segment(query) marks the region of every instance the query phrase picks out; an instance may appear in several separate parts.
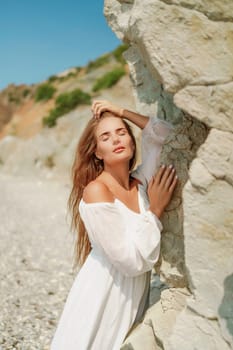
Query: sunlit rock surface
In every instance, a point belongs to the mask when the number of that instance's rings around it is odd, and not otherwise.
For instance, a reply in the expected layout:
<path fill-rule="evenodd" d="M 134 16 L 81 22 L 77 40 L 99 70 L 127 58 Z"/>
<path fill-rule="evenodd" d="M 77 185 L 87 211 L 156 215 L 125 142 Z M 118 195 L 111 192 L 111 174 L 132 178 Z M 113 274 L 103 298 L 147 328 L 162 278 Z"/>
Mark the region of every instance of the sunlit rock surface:
<path fill-rule="evenodd" d="M 157 114 L 161 118 L 172 122 L 175 127 L 164 148 L 162 159 L 164 163 L 173 163 L 176 167 L 180 181 L 173 200 L 167 209 L 163 217 L 164 230 L 163 234 L 161 258 L 155 269 L 160 278 L 154 274 L 152 279 L 151 306 L 147 312 L 142 324 L 133 329 L 121 349 L 125 350 L 154 349 L 177 350 L 206 350 L 233 349 L 233 178 L 233 138 L 232 134 L 233 118 L 232 112 L 233 102 L 233 6 L 230 0 L 221 1 L 139 0 L 105 0 L 105 15 L 110 26 L 119 38 L 131 45 L 125 55 L 129 65 L 138 110 L 146 114 Z"/>

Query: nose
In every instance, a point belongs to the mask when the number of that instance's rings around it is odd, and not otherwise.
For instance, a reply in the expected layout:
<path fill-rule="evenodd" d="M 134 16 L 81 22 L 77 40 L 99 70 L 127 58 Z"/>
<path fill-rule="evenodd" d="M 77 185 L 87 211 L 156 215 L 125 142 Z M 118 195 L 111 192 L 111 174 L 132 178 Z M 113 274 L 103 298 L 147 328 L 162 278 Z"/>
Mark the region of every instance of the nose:
<path fill-rule="evenodd" d="M 114 134 L 113 136 L 112 134 L 112 140 L 113 144 L 115 144 L 119 143 L 119 135 L 118 134 Z"/>

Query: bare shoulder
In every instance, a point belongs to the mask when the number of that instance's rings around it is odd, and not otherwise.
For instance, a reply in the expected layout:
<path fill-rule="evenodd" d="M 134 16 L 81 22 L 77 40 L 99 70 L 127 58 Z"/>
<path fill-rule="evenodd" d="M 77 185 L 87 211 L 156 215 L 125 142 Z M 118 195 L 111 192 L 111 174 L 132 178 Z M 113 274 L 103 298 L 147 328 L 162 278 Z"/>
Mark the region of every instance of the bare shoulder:
<path fill-rule="evenodd" d="M 114 197 L 112 193 L 109 189 L 106 184 L 105 185 L 102 181 L 96 180 L 92 181 L 85 187 L 83 194 L 83 200 L 87 203 L 107 202 L 114 202 Z"/>

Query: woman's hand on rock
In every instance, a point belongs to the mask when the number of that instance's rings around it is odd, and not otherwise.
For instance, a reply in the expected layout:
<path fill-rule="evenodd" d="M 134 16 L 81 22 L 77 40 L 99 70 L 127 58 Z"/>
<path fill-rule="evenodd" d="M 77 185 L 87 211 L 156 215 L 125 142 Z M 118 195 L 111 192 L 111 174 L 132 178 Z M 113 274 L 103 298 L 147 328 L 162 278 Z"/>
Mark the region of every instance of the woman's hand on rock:
<path fill-rule="evenodd" d="M 163 212 L 171 200 L 172 196 L 178 180 L 175 169 L 172 165 L 168 166 L 162 165 L 154 177 L 150 181 L 148 187 L 148 194 L 150 205 L 149 209 L 160 218 Z"/>
<path fill-rule="evenodd" d="M 123 117 L 123 108 L 121 108 L 118 106 L 113 104 L 106 100 L 96 100 L 94 101 L 93 101 L 91 109 L 92 109 L 93 115 L 94 118 L 98 119 L 100 118 L 102 113 L 107 111 L 118 117 Z"/>

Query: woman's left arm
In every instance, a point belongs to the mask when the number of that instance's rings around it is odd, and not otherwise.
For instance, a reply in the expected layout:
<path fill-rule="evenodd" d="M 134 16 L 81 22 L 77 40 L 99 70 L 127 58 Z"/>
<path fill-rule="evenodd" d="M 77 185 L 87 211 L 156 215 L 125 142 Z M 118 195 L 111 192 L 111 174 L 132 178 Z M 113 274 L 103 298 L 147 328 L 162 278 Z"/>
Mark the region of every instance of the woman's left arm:
<path fill-rule="evenodd" d="M 93 102 L 92 106 L 92 110 L 95 118 L 99 119 L 102 113 L 107 111 L 112 113 L 118 117 L 123 118 L 128 120 L 134 124 L 141 129 L 144 129 L 149 120 L 149 117 L 140 114 L 120 107 L 109 102 L 105 100 L 97 100 Z"/>

